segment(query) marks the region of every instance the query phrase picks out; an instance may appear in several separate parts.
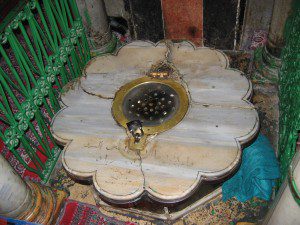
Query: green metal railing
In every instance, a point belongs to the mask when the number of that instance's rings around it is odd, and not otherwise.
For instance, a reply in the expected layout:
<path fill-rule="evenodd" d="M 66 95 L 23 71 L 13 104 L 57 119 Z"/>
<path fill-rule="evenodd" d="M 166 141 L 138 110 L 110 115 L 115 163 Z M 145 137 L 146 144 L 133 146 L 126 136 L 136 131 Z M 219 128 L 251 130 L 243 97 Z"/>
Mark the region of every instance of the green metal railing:
<path fill-rule="evenodd" d="M 0 116 L 1 128 L 0 137 L 4 142 L 6 146 L 21 164 L 29 171 L 39 176 L 43 182 L 47 182 L 61 150 L 56 144 L 49 130 L 52 116 L 60 109 L 58 95 L 62 87 L 71 80 L 81 75 L 82 68 L 90 58 L 90 53 L 84 30 L 75 0 L 31 0 L 29 1 L 21 1 L 2 23 L 0 27 L 0 91 L 1 95 L 0 110 Z M 19 150 L 20 148 L 24 149 L 31 162 L 29 165 Z"/>
<path fill-rule="evenodd" d="M 282 53 L 282 65 L 280 73 L 279 86 L 279 95 L 280 103 L 279 108 L 280 112 L 279 131 L 280 129 L 279 138 L 279 157 L 282 177 L 281 178 L 281 182 L 284 180 L 288 172 L 291 162 L 296 150 L 296 143 L 299 135 L 300 127 L 300 1 L 295 0 L 291 10 L 293 11 L 286 24 L 285 35 L 285 46 Z"/>

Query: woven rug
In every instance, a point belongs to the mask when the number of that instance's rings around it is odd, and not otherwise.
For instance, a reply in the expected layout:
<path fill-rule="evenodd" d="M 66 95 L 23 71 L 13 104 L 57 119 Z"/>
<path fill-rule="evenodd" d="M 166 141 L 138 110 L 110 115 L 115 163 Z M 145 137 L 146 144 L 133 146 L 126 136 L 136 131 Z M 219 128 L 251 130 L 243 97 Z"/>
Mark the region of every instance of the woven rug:
<path fill-rule="evenodd" d="M 72 200 L 67 200 L 65 204 L 65 206 L 61 213 L 57 223 L 59 225 L 137 225 L 137 224 L 129 221 L 127 222 L 120 221 L 112 217 L 108 217 L 99 211 L 99 209 L 95 206 L 88 204 L 79 202 Z"/>

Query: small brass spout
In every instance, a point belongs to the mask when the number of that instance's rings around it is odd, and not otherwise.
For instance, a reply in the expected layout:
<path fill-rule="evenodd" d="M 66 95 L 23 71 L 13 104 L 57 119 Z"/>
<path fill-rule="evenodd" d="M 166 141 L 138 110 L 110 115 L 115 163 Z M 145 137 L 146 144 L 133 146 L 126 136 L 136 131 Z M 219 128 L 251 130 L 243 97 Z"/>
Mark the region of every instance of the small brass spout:
<path fill-rule="evenodd" d="M 147 138 L 147 135 L 144 135 L 144 133 L 142 123 L 140 120 L 134 120 L 127 123 L 126 122 L 127 128 L 127 129 L 129 132 L 130 137 L 128 139 L 128 145 L 129 149 L 139 151 L 143 151 L 145 147 Z"/>
<path fill-rule="evenodd" d="M 133 137 L 134 138 L 134 142 L 135 144 L 139 143 L 141 139 L 144 135 L 144 132 L 142 126 L 142 122 L 139 120 L 134 120 L 132 121 L 131 121 L 126 124 L 129 131 Z"/>

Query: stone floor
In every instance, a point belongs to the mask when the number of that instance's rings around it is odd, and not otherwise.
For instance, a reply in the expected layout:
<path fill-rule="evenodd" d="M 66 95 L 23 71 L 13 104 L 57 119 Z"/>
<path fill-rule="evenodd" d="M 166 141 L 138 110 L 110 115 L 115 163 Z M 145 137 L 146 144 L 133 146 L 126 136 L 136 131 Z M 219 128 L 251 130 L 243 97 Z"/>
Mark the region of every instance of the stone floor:
<path fill-rule="evenodd" d="M 221 195 L 215 199 L 198 208 L 184 217 L 172 223 L 173 224 L 237 224 L 237 222 L 257 222 L 262 220 L 268 208 L 268 203 L 264 201 L 255 198 L 244 203 L 239 202 L 234 198 L 226 202 L 222 202 Z M 253 102 L 257 109 L 258 110 L 261 124 L 261 133 L 265 134 L 270 140 L 275 150 L 277 147 L 278 121 L 278 106 L 277 89 L 276 85 L 267 82 L 261 79 L 257 79 L 254 72 L 253 63 L 253 58 L 252 54 L 241 52 L 225 52 L 229 57 L 231 67 L 243 71 L 248 78 L 252 80 L 253 88 L 254 89 Z M 94 205 L 96 205 L 93 194 L 93 189 L 91 185 L 77 183 L 70 178 L 68 176 L 62 167 L 60 163 L 58 163 L 56 172 L 50 181 L 50 185 L 56 188 L 66 190 L 70 195 L 70 199 Z M 133 215 L 126 213 L 116 213 L 100 208 L 101 212 L 122 221 L 130 221 L 135 222 L 138 224 L 165 224 L 165 222 L 151 219 L 146 217 Z"/>
<path fill-rule="evenodd" d="M 237 52 L 226 52 L 229 57 L 230 61 L 230 67 L 238 69 L 244 72 L 246 77 L 252 81 L 253 89 L 253 93 L 252 102 L 255 106 L 259 114 L 260 122 L 261 125 L 260 132 L 268 137 L 273 147 L 277 153 L 278 131 L 279 110 L 278 105 L 278 88 L 276 84 L 272 83 L 258 75 L 255 68 L 259 62 L 253 62 L 253 55 L 249 53 Z"/>

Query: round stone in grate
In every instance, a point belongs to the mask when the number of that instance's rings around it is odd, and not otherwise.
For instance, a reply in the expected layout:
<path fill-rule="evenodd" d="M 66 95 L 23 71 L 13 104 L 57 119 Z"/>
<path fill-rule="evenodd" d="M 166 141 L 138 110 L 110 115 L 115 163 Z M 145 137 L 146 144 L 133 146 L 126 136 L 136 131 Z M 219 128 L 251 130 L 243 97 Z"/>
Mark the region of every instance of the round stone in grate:
<path fill-rule="evenodd" d="M 123 113 L 129 121 L 136 120 L 140 120 L 143 124 L 143 126 L 154 126 L 159 125 L 166 121 L 170 120 L 177 111 L 179 107 L 179 96 L 173 88 L 168 85 L 160 83 L 150 82 L 152 83 L 144 83 L 137 86 L 130 90 L 124 98 L 123 105 Z"/>

